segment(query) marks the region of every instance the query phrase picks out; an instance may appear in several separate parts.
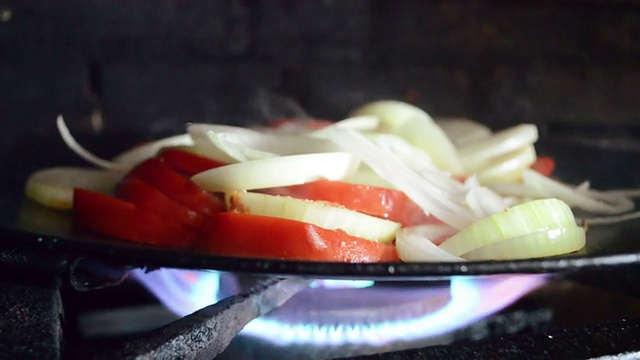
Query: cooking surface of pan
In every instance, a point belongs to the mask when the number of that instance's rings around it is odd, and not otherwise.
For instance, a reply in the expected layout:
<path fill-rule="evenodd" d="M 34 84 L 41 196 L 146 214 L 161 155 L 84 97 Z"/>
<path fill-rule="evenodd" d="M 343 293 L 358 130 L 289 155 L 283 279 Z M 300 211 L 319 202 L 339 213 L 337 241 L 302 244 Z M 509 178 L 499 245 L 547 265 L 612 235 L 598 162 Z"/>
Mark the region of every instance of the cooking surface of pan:
<path fill-rule="evenodd" d="M 422 279 L 462 274 L 473 275 L 501 273 L 536 273 L 566 271 L 590 267 L 607 266 L 640 262 L 640 221 L 631 221 L 609 226 L 595 226 L 589 229 L 586 247 L 578 253 L 558 257 L 526 260 L 453 263 L 414 263 L 354 264 L 287 261 L 221 257 L 194 252 L 160 248 L 103 237 L 81 231 L 73 227 L 70 213 L 51 210 L 38 205 L 23 196 L 24 181 L 31 172 L 41 168 L 55 166 L 90 166 L 83 162 L 62 143 L 54 128 L 41 132 L 27 131 L 4 135 L 0 155 L 1 176 L 0 189 L 0 247 L 4 249 L 18 248 L 41 252 L 63 253 L 75 257 L 90 257 L 134 266 L 208 269 L 270 275 L 351 278 Z M 585 132 L 578 129 L 565 132 L 562 136 L 542 136 L 536 147 L 539 154 L 554 156 L 557 161 L 556 177 L 573 184 L 589 179 L 595 189 L 634 188 L 640 184 L 640 174 L 636 167 L 640 159 L 640 140 L 630 134 L 604 135 L 600 132 Z M 128 147 L 150 138 L 149 134 L 131 133 L 78 135 L 78 140 L 93 152 L 106 157 L 112 156 Z"/>

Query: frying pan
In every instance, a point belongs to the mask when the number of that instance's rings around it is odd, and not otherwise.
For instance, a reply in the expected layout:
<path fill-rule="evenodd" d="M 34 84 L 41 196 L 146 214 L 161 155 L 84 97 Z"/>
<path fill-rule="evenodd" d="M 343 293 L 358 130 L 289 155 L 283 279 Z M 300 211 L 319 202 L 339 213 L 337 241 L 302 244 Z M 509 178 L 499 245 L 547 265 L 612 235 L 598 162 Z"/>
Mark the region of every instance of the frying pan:
<path fill-rule="evenodd" d="M 353 264 L 272 260 L 221 257 L 194 252 L 161 248 L 103 237 L 81 231 L 73 227 L 70 213 L 58 212 L 39 206 L 23 196 L 24 181 L 32 171 L 49 166 L 89 166 L 69 150 L 59 138 L 52 121 L 51 128 L 39 130 L 8 130 L 3 133 L 0 147 L 0 248 L 61 254 L 73 257 L 82 257 L 139 267 L 166 267 L 220 270 L 254 274 L 332 278 L 360 278 L 393 280 L 426 279 L 456 275 L 475 275 L 505 273 L 538 273 L 567 271 L 640 262 L 640 220 L 613 225 L 593 227 L 588 231 L 586 247 L 578 253 L 547 258 L 512 261 L 493 261 L 454 263 L 407 263 Z M 637 187 L 640 183 L 640 173 L 636 167 L 640 159 L 640 137 L 632 132 L 606 129 L 566 128 L 562 132 L 550 131 L 542 134 L 536 146 L 538 153 L 553 156 L 558 164 L 556 176 L 572 184 L 589 179 L 593 187 L 601 189 Z M 78 140 L 93 152 L 105 157 L 109 157 L 133 145 L 160 135 L 145 133 L 138 130 L 99 133 L 75 133 Z"/>

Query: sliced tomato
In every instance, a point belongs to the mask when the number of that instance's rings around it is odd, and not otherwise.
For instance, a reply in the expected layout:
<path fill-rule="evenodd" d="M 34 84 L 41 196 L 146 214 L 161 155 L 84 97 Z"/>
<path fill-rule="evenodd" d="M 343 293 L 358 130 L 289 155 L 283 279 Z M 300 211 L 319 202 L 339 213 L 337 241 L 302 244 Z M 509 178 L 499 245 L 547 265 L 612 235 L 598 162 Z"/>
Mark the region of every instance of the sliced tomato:
<path fill-rule="evenodd" d="M 307 223 L 286 219 L 241 213 L 229 212 L 222 212 L 212 216 L 205 230 L 204 251 L 209 253 L 226 256 L 336 262 L 378 262 L 399 261 L 395 246 L 367 240 L 352 236 L 338 230 L 329 230 Z"/>
<path fill-rule="evenodd" d="M 218 212 L 224 209 L 224 204 L 221 199 L 201 188 L 187 178 L 174 171 L 171 167 L 161 160 L 157 158 L 153 158 L 145 161 L 132 170 L 127 176 L 130 177 L 136 177 L 158 190 L 177 202 L 203 215 L 207 216 Z"/>
<path fill-rule="evenodd" d="M 89 190 L 75 189 L 73 198 L 74 206 L 74 219 L 77 226 L 108 236 L 133 241 L 161 246 L 174 247 L 189 247 L 198 239 L 199 235 L 196 231 L 176 221 L 171 220 L 152 212 L 136 207 L 133 203 Z"/>
<path fill-rule="evenodd" d="M 128 176 L 119 183 L 116 188 L 116 196 L 122 199 L 130 202 L 142 209 L 153 212 L 168 219 L 174 220 L 196 229 L 200 229 L 206 220 L 205 216 L 177 202 L 158 190 L 134 176 Z"/>
<path fill-rule="evenodd" d="M 555 168 L 555 161 L 553 158 L 546 156 L 538 156 L 534 163 L 531 167 L 531 169 L 536 171 L 545 176 L 550 176 L 554 172 Z"/>
<path fill-rule="evenodd" d="M 174 170 L 180 174 L 191 177 L 201 172 L 222 166 L 227 164 L 211 159 L 207 158 L 185 150 L 171 148 L 163 151 L 157 156 Z"/>
<path fill-rule="evenodd" d="M 428 216 L 411 200 L 402 192 L 394 189 L 336 181 L 324 180 L 319 180 L 299 185 L 265 190 L 269 194 L 290 196 L 295 198 L 326 201 L 339 204 L 349 209 L 370 215 L 398 222 L 405 226 L 409 226 L 428 223 L 432 223 L 434 219 Z"/>

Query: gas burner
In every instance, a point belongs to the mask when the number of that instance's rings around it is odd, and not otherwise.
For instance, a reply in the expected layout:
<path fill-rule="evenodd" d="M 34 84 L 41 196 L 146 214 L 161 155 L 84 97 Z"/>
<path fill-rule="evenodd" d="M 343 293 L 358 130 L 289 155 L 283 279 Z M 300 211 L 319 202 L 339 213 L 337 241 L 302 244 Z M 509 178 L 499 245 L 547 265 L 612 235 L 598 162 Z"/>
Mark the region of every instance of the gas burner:
<path fill-rule="evenodd" d="M 321 348 L 324 355 L 341 356 L 379 352 L 381 348 L 389 350 L 398 350 L 444 343 L 443 336 L 503 309 L 545 282 L 545 275 L 497 275 L 484 277 L 453 277 L 449 281 L 415 282 L 376 282 L 319 280 L 309 281 L 309 286 L 295 295 L 282 306 L 248 323 L 240 333 L 241 337 L 255 338 L 272 346 L 309 351 Z M 248 280 L 225 273 L 170 269 L 161 269 L 151 272 L 137 271 L 133 274 L 170 309 L 181 317 L 238 292 Z"/>

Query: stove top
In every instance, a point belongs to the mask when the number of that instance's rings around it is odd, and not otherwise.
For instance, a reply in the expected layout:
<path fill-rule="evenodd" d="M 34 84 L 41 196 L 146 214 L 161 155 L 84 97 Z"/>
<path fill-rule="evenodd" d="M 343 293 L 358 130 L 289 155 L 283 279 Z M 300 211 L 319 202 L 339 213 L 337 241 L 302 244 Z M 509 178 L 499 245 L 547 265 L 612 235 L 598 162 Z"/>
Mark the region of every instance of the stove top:
<path fill-rule="evenodd" d="M 148 358 L 176 358 L 260 359 L 283 358 L 316 359 L 341 358 L 368 359 L 407 359 L 430 358 L 462 359 L 482 357 L 496 359 L 519 358 L 631 358 L 640 356 L 640 291 L 637 265 L 553 275 L 501 275 L 482 278 L 460 277 L 417 283 L 365 283 L 351 284 L 293 279 L 268 279 L 222 273 L 181 271 L 182 277 L 200 285 L 196 298 L 227 297 L 216 305 L 207 307 L 193 315 L 181 317 L 162 303 L 139 279 L 144 273 L 123 279 L 126 269 L 90 263 L 92 271 L 85 273 L 87 266 L 61 258 L 5 251 L 3 255 L 0 300 L 3 316 L 0 326 L 0 352 L 14 358 L 53 359 L 127 358 L 144 355 Z M 383 341 L 378 333 L 367 332 L 366 326 L 355 327 L 353 321 L 370 326 L 377 324 L 395 341 Z M 456 304 L 475 304 L 476 308 L 451 313 Z M 412 319 L 422 319 L 422 327 L 410 324 Z M 325 324 L 321 326 L 303 328 L 300 324 Z M 183 296 L 181 305 L 188 313 L 188 306 Z M 196 278 L 184 273 L 207 275 Z"/>

